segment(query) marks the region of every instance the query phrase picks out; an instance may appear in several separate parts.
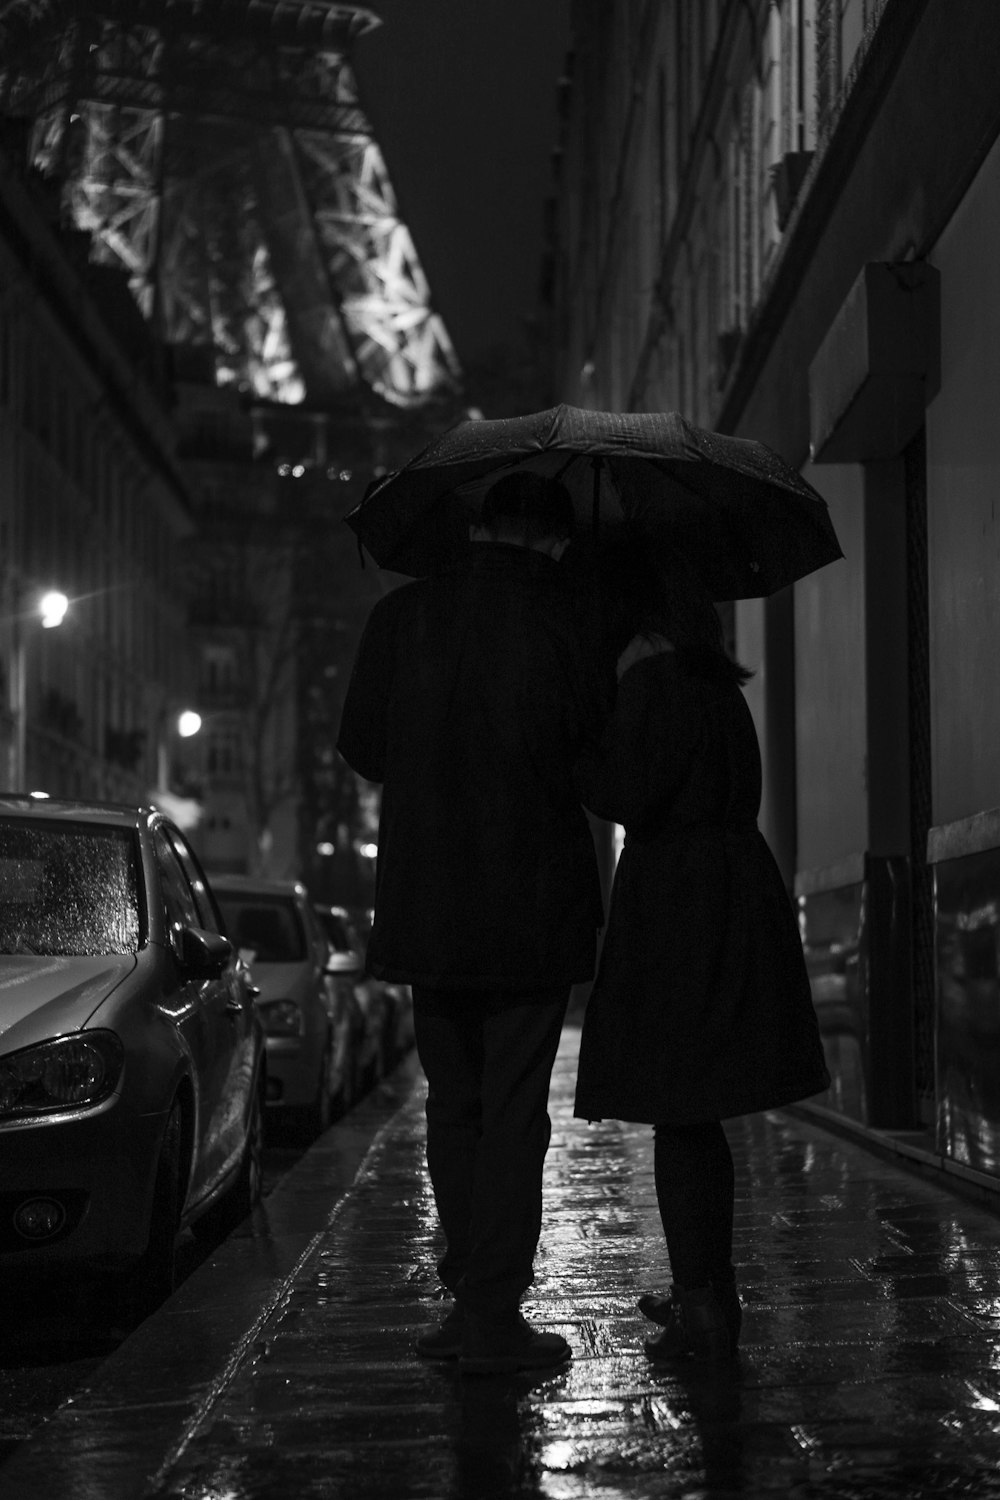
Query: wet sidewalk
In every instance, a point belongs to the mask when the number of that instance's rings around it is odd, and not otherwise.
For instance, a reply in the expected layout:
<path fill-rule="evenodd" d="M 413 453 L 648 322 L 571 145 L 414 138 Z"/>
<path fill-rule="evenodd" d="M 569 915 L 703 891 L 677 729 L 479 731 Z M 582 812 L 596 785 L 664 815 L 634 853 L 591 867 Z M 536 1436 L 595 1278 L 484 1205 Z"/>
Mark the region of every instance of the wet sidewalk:
<path fill-rule="evenodd" d="M 1000 1220 L 855 1145 L 789 1115 L 754 1116 L 728 1126 L 737 1164 L 736 1262 L 746 1307 L 740 1360 L 720 1372 L 652 1367 L 640 1347 L 650 1325 L 634 1310 L 637 1294 L 669 1282 L 653 1189 L 649 1128 L 574 1121 L 571 1108 L 579 1031 L 567 1027 L 553 1079 L 545 1229 L 526 1314 L 569 1338 L 575 1357 L 565 1368 L 533 1377 L 467 1377 L 411 1355 L 412 1338 L 439 1317 L 434 1276 L 435 1217 L 423 1166 L 423 1084 L 411 1060 L 372 1101 L 320 1141 L 261 1209 L 253 1229 L 232 1238 L 0 1470 L 2 1500 L 432 1500 L 610 1500 L 653 1497 L 873 1500 L 935 1496 L 1000 1497 Z"/>

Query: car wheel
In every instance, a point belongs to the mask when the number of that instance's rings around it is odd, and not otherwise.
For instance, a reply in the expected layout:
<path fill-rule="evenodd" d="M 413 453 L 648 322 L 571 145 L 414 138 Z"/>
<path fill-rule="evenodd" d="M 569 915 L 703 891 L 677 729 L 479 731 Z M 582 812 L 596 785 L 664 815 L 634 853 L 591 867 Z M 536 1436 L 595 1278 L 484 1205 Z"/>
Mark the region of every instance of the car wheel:
<path fill-rule="evenodd" d="M 369 1092 L 377 1086 L 384 1075 L 385 1069 L 385 1064 L 383 1046 L 383 1038 L 381 1034 L 375 1044 L 366 1074 L 365 1091 Z"/>
<path fill-rule="evenodd" d="M 311 1141 L 326 1131 L 333 1122 L 337 1110 L 338 1096 L 332 1085 L 333 1049 L 332 1038 L 328 1037 L 322 1057 L 315 1099 L 303 1112 L 301 1122 L 304 1139 Z"/>
<path fill-rule="evenodd" d="M 349 1113 L 359 1096 L 359 1083 L 356 1053 L 352 1043 L 343 1060 L 341 1084 L 336 1096 L 334 1111 L 334 1119 L 340 1119 Z"/>
<path fill-rule="evenodd" d="M 182 1204 L 182 1174 L 181 1169 L 182 1115 L 180 1103 L 175 1101 L 171 1109 L 164 1132 L 157 1164 L 148 1245 L 143 1257 L 123 1287 L 120 1300 L 120 1311 L 128 1323 L 140 1322 L 173 1293 L 176 1282 L 176 1240 L 179 1232 Z"/>
<path fill-rule="evenodd" d="M 264 1119 L 260 1087 L 254 1090 L 246 1140 L 236 1179 L 227 1191 L 208 1211 L 192 1224 L 192 1232 L 198 1240 L 204 1243 L 216 1243 L 224 1239 L 248 1217 L 261 1199 L 263 1183 Z"/>

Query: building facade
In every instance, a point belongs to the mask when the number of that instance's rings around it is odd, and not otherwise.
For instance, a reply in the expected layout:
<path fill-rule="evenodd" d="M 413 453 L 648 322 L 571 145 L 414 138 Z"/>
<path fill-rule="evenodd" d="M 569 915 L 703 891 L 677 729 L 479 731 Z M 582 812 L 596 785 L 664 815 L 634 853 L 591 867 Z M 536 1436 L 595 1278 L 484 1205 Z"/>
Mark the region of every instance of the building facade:
<path fill-rule="evenodd" d="M 4 786 L 66 796 L 145 802 L 154 787 L 171 713 L 190 689 L 193 658 L 187 642 L 183 570 L 194 527 L 186 486 L 173 455 L 174 438 L 157 384 L 156 353 L 120 276 L 87 264 L 87 238 L 61 229 L 57 201 L 38 175 L 26 169 L 24 127 L 8 122 L 0 136 L 0 669 L 0 762 Z M 44 629 L 35 605 L 46 590 L 60 590 L 70 603 L 59 628 Z"/>
<path fill-rule="evenodd" d="M 204 812 L 193 839 L 208 870 L 303 878 L 329 901 L 359 903 L 357 846 L 363 842 L 353 803 L 357 780 L 335 754 L 336 725 L 351 659 L 368 610 L 380 591 L 375 569 L 363 570 L 343 515 L 359 500 L 377 457 L 366 416 L 356 410 L 314 410 L 255 401 L 199 372 L 198 349 L 174 352 L 178 453 L 192 493 L 201 542 L 189 572 L 189 629 L 197 660 L 194 688 L 203 730 L 176 748 L 172 774 L 178 792 L 196 797 Z"/>
<path fill-rule="evenodd" d="M 994 82 L 1000 57 L 1000 10 L 984 0 L 633 0 L 614 7 L 578 0 L 563 102 L 547 279 L 560 399 L 600 409 L 677 409 L 704 426 L 764 440 L 797 465 L 827 500 L 846 558 L 769 600 L 737 602 L 733 614 L 735 651 L 756 674 L 747 689 L 766 761 L 762 825 L 796 898 L 834 1083 L 822 1107 L 861 1129 L 889 1132 L 895 1146 L 993 1186 L 1000 1175 L 1000 707 L 995 664 L 1000 642 L 1000 427 L 993 416 L 1000 314 L 1000 103 Z"/>

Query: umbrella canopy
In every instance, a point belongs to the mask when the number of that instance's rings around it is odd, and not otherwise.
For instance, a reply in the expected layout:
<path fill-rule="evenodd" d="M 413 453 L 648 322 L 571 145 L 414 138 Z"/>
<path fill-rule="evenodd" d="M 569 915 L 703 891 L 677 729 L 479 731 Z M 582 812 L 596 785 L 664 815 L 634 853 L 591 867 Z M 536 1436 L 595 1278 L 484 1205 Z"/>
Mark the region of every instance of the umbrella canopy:
<path fill-rule="evenodd" d="M 418 577 L 454 564 L 468 547 L 468 527 L 478 521 L 485 492 L 502 475 L 522 468 L 562 480 L 572 497 L 578 521 L 597 543 L 623 525 L 686 552 L 716 600 L 763 597 L 843 556 L 824 501 L 799 473 L 764 444 L 699 429 L 677 413 L 610 413 L 562 405 L 526 416 L 459 423 L 420 452 L 401 469 L 373 483 L 360 504 L 345 519 L 380 566 Z"/>

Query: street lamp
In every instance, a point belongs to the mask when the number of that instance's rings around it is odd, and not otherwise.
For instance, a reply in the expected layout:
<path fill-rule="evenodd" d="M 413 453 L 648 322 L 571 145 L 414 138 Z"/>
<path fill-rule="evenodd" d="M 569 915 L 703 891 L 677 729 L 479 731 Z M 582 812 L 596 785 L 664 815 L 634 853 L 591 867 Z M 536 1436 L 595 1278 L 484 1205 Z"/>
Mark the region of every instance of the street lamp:
<path fill-rule="evenodd" d="M 169 791 L 171 778 L 170 759 L 170 736 L 174 732 L 182 738 L 190 738 L 199 732 L 202 726 L 202 718 L 198 712 L 188 707 L 171 714 L 164 710 L 161 720 L 161 728 L 157 748 L 157 786 L 159 790 Z"/>
<path fill-rule="evenodd" d="M 63 621 L 69 608 L 69 598 L 59 590 L 50 590 L 37 596 L 27 606 L 23 591 L 16 596 L 12 628 L 12 667 L 15 729 L 10 777 L 13 790 L 23 790 L 27 775 L 26 754 L 27 730 L 27 639 L 25 631 L 25 621 L 36 620 L 46 629 L 58 627 Z"/>
<path fill-rule="evenodd" d="M 52 628 L 57 627 L 63 622 L 69 606 L 69 601 L 66 595 L 58 591 L 53 590 L 45 593 L 39 600 L 38 607 L 40 622 L 43 628 Z"/>
<path fill-rule="evenodd" d="M 183 738 L 189 738 L 198 733 L 203 725 L 201 715 L 190 707 L 172 712 L 165 710 L 161 713 L 157 746 L 157 784 L 150 794 L 151 800 L 163 811 L 173 818 L 182 829 L 189 830 L 197 826 L 202 814 L 202 806 L 197 798 L 178 794 L 171 789 L 171 770 L 170 741 L 174 733 Z"/>

